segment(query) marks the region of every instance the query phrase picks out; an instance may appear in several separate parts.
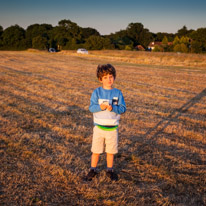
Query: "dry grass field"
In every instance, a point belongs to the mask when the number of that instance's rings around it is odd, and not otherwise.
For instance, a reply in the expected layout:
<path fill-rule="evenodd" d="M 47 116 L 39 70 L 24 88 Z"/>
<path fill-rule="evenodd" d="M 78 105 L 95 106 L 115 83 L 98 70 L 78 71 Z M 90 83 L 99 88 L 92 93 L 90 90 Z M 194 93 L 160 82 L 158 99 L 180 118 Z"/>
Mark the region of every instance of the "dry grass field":
<path fill-rule="evenodd" d="M 78 55 L 73 52 L 48 53 L 44 52 L 14 52 L 0 51 L 0 205 L 14 206 L 19 205 L 53 205 L 57 206 L 68 205 L 168 206 L 206 206 L 206 55 L 184 54 L 151 53 L 116 51 L 94 51 L 87 55 Z M 106 164 L 105 155 L 101 155 L 99 166 L 100 175 L 91 182 L 85 182 L 81 179 L 88 171 L 90 165 L 91 145 L 93 124 L 92 115 L 88 110 L 92 91 L 100 85 L 96 78 L 95 73 L 97 64 L 110 63 L 114 65 L 117 71 L 117 78 L 114 86 L 122 90 L 127 106 L 127 112 L 121 116 L 119 131 L 119 152 L 115 157 L 115 166 L 120 181 L 112 183 L 106 176 L 105 171 Z"/>

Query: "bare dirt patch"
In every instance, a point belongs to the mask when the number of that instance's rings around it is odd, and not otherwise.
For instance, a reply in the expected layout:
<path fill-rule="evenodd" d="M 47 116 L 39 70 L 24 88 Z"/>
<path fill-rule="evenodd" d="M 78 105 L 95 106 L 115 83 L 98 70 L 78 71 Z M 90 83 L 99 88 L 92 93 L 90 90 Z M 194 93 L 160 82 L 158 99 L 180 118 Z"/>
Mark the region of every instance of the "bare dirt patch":
<path fill-rule="evenodd" d="M 190 56 L 185 56 L 185 59 L 190 59 L 190 64 L 176 65 L 164 63 L 157 63 L 158 56 L 144 53 L 145 62 L 133 62 L 135 53 L 125 53 L 127 61 L 121 57 L 121 52 L 113 52 L 114 58 L 109 58 L 105 51 L 103 56 L 94 52 L 89 55 L 77 55 L 73 52 L 50 53 L 40 52 L 5 52 L 0 52 L 0 178 L 0 205 L 7 205 L 141 205 L 155 206 L 164 205 L 184 206 L 206 205 L 206 87 L 206 68 L 203 64 L 194 66 Z M 115 157 L 115 167 L 121 179 L 116 183 L 111 183 L 107 178 L 104 171 L 106 166 L 105 155 L 101 156 L 99 167 L 101 173 L 94 181 L 87 183 L 82 181 L 82 177 L 87 173 L 90 165 L 90 150 L 93 124 L 92 115 L 88 110 L 92 91 L 100 85 L 95 76 L 96 66 L 101 63 L 111 63 L 117 68 L 117 78 L 114 86 L 121 89 L 124 95 L 127 106 L 127 111 L 121 118 L 120 129 L 119 152 Z M 205 55 L 198 58 L 194 61 L 201 62 Z M 149 61 L 153 57 L 153 64 Z M 164 58 L 177 58 L 173 56 Z"/>

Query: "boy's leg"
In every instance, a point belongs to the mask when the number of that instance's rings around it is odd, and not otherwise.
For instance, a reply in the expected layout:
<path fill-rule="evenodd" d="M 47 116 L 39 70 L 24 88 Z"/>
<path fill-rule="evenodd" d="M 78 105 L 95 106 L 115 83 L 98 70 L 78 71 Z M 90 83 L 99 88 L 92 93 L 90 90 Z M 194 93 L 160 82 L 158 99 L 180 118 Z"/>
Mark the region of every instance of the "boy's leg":
<path fill-rule="evenodd" d="M 118 180 L 118 176 L 114 171 L 113 167 L 114 157 L 114 153 L 115 155 L 118 151 L 118 129 L 115 129 L 117 130 L 107 132 L 105 135 L 106 136 L 105 140 L 106 144 L 107 162 L 107 172 L 106 172 L 108 177 L 112 180 L 116 181 Z"/>
<path fill-rule="evenodd" d="M 86 181 L 90 181 L 98 174 L 96 169 L 99 158 L 99 154 L 93 153 L 91 157 L 91 167 L 89 172 L 88 173 L 86 177 L 84 177 L 85 182 Z"/>
<path fill-rule="evenodd" d="M 113 181 L 117 181 L 118 179 L 118 175 L 114 172 L 113 168 L 114 154 L 107 153 L 107 172 L 106 172 L 108 177 Z"/>
<path fill-rule="evenodd" d="M 96 168 L 99 160 L 99 156 L 100 154 L 93 153 L 91 159 L 91 166 L 92 168 Z"/>
<path fill-rule="evenodd" d="M 96 125 L 93 130 L 92 149 L 91 147 L 92 154 L 91 159 L 91 167 L 89 172 L 85 178 L 83 178 L 87 181 L 90 181 L 98 174 L 96 169 L 99 159 L 100 153 L 104 152 L 103 151 L 104 143 L 104 138 L 101 133 L 102 133 L 101 129 L 99 129 Z"/>
<path fill-rule="evenodd" d="M 107 167 L 109 168 L 113 168 L 114 154 L 111 154 L 107 153 Z"/>

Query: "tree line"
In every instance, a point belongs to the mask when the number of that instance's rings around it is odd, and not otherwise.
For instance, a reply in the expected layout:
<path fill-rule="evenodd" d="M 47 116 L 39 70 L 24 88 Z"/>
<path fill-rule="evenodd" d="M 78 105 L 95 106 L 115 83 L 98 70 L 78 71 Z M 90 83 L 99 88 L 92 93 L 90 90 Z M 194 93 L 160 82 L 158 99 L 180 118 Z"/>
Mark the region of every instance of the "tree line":
<path fill-rule="evenodd" d="M 151 42 L 159 42 L 152 51 L 182 52 L 185 53 L 189 52 L 194 53 L 206 53 L 206 28 L 200 28 L 196 30 L 188 30 L 186 26 L 184 26 L 175 33 L 164 33 L 160 32 L 156 33 L 151 32 L 140 23 L 130 23 L 126 29 L 107 35 L 101 35 L 96 29 L 88 27 L 87 29 L 79 26 L 74 22 L 65 19 L 58 22 L 58 25 L 54 27 L 49 24 L 34 24 L 29 26 L 25 29 L 17 25 L 10 26 L 4 30 L 2 26 L 0 26 L 0 50 L 25 50 L 31 48 L 42 50 L 48 50 L 48 48 L 54 48 L 57 50 L 75 50 L 82 47 L 91 50 L 111 49 L 128 50 L 134 50 L 138 48 L 137 46 L 140 45 L 146 50 Z"/>

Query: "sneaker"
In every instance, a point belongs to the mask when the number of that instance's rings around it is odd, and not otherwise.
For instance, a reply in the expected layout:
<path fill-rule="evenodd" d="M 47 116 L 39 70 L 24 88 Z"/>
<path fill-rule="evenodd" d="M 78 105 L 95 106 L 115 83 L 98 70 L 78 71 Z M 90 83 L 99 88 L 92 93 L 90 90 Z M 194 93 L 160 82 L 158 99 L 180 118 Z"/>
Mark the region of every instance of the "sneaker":
<path fill-rule="evenodd" d="M 106 172 L 107 177 L 108 177 L 113 181 L 117 181 L 118 179 L 118 175 L 112 170 L 110 170 Z"/>
<path fill-rule="evenodd" d="M 84 180 L 87 181 L 91 181 L 98 173 L 95 171 L 97 170 L 91 169 L 90 170 L 86 177 L 84 177 Z"/>

